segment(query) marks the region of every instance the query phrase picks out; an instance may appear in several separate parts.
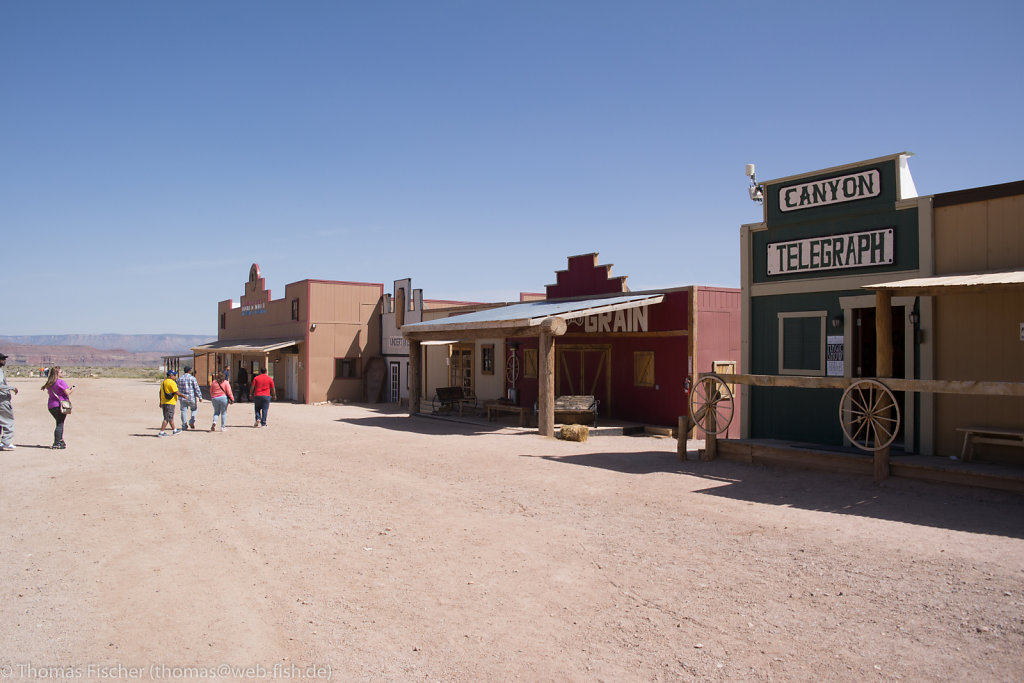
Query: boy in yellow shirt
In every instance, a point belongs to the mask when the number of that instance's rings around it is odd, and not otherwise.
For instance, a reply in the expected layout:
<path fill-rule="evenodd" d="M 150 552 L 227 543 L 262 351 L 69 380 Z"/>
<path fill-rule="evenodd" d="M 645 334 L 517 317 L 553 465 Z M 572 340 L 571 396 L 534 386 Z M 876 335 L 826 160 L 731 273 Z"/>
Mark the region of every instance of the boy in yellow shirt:
<path fill-rule="evenodd" d="M 157 436 L 164 437 L 168 435 L 164 430 L 168 425 L 171 430 L 171 435 L 176 435 L 180 433 L 180 429 L 175 428 L 174 421 L 175 411 L 178 399 L 178 387 L 175 379 L 178 373 L 173 370 L 168 370 L 166 374 L 166 379 L 161 382 L 160 389 L 159 400 L 162 412 L 163 420 Z"/>

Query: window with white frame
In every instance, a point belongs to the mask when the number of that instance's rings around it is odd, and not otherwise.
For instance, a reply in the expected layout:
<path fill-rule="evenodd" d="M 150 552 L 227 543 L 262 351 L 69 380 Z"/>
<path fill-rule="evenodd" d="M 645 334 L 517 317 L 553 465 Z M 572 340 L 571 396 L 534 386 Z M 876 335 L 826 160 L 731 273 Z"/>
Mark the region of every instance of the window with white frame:
<path fill-rule="evenodd" d="M 825 354 L 826 341 L 825 330 L 827 311 L 785 312 L 778 315 L 779 329 L 779 374 L 822 376 L 826 375 Z"/>

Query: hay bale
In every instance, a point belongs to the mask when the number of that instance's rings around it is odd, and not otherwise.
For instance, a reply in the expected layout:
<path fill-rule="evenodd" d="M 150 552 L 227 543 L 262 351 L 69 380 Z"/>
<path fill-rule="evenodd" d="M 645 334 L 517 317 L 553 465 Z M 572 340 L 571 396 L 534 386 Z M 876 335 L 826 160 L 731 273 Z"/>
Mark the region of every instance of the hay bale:
<path fill-rule="evenodd" d="M 560 438 L 567 441 L 586 442 L 589 436 L 589 427 L 586 425 L 569 424 L 561 426 L 560 433 Z"/>

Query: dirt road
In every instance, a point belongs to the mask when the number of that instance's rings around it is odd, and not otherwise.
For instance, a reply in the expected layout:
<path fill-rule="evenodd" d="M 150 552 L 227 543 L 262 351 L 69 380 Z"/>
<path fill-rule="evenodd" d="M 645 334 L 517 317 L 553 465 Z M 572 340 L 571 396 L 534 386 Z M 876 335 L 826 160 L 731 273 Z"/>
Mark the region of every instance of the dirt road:
<path fill-rule="evenodd" d="M 227 433 L 190 432 L 158 440 L 157 385 L 137 380 L 76 380 L 75 409 L 66 426 L 67 451 L 48 450 L 53 427 L 38 380 L 17 380 L 15 451 L 0 456 L 0 672 L 9 680 L 56 678 L 54 668 L 89 679 L 167 680 L 259 678 L 452 681 L 809 680 L 1017 681 L 1024 676 L 1024 497 L 896 480 L 881 488 L 862 478 L 677 460 L 674 440 L 645 437 L 599 437 L 582 444 L 450 423 L 358 406 L 272 404 L 268 429 L 254 429 L 249 404 L 231 406 Z M 201 405 L 204 427 L 212 411 L 208 402 Z"/>

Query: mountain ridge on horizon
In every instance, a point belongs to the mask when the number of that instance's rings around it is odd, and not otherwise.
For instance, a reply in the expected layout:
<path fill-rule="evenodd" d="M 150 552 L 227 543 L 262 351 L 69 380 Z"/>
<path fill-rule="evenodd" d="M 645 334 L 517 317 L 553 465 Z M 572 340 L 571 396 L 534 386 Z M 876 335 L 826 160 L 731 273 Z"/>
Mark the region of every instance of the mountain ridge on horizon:
<path fill-rule="evenodd" d="M 150 353 L 157 352 L 167 354 L 187 353 L 193 347 L 216 340 L 216 335 L 158 334 L 120 334 L 111 333 L 107 334 L 20 335 L 0 335 L 0 343 L 34 346 L 83 346 L 106 350 L 122 350 L 134 353 Z"/>

